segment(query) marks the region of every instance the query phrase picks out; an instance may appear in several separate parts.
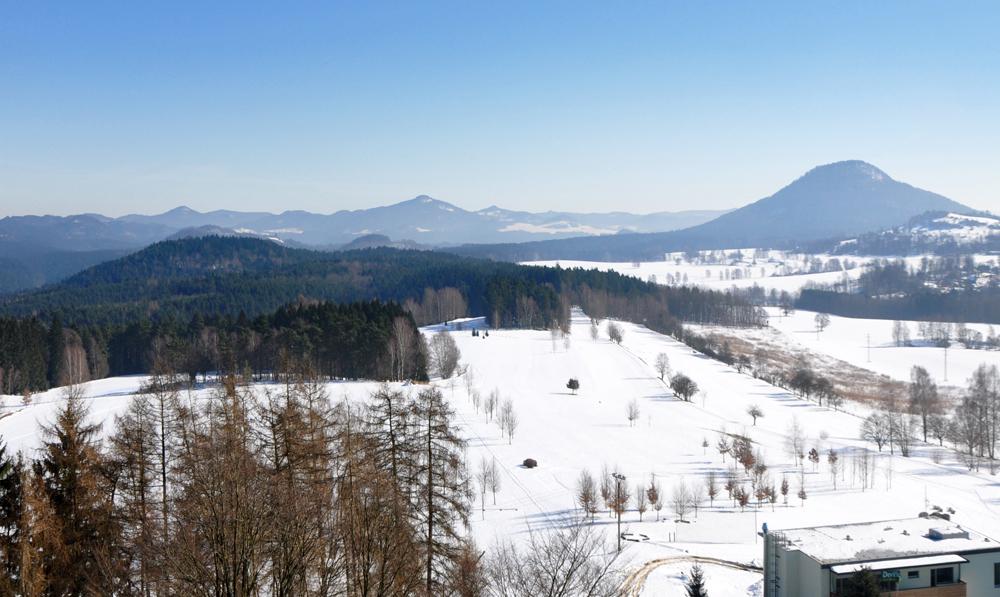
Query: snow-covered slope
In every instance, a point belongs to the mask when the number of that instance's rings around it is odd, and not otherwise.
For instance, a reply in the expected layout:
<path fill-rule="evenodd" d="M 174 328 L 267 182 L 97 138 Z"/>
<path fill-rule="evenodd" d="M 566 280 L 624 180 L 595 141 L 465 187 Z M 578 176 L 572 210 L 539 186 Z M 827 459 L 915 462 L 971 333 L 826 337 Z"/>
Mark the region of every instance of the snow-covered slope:
<path fill-rule="evenodd" d="M 625 335 L 621 347 L 608 341 L 604 324 L 598 341 L 590 339 L 588 318 L 576 311 L 568 348 L 561 339 L 554 344 L 549 332 L 493 330 L 488 337 L 470 335 L 468 322 L 453 333 L 471 373 L 470 386 L 485 395 L 494 389 L 512 402 L 521 422 L 511 442 L 502 436 L 496 424 L 472 405 L 464 378 L 438 383 L 455 408 L 468 444 L 468 465 L 475 472 L 482 457 L 496 458 L 503 475 L 495 507 L 488 496 L 485 512 L 475 511 L 471 530 L 484 550 L 499 538 L 526 539 L 528 531 L 557 527 L 580 517 L 573 498 L 576 481 L 583 468 L 597 475 L 605 463 L 625 475 L 634 495 L 636 483 L 647 484 L 654 474 L 668 498 L 659 523 L 651 510 L 640 520 L 633 506 L 623 519 L 626 532 L 649 537 L 637 543 L 628 542 L 621 564 L 625 573 L 640 575 L 635 589 L 646 595 L 679 595 L 679 578 L 692 554 L 745 564 L 761 560 L 756 530 L 766 521 L 772 529 L 822 524 L 869 521 L 917 515 L 929 503 L 956 509 L 956 520 L 995 537 L 1000 536 L 1000 488 L 988 474 L 971 474 L 945 449 L 918 444 L 910 458 L 877 454 L 874 487 L 863 491 L 852 473 L 852 456 L 869 447 L 857 439 L 860 420 L 854 415 L 823 409 L 710 359 L 673 340 L 636 325 L 623 324 Z M 710 508 L 707 501 L 690 523 L 674 524 L 668 497 L 677 483 L 702 484 L 710 471 L 721 477 L 730 467 L 713 447 L 722 430 L 750 437 L 763 454 L 776 486 L 787 476 L 791 487 L 790 502 L 739 511 L 723 493 Z M 32 404 L 22 408 L 17 397 L 5 397 L 0 433 L 16 448 L 29 450 L 38 443 L 37 423 L 52 419 L 59 391 L 37 396 Z M 801 473 L 785 449 L 787 431 L 794 418 L 805 431 L 807 447 L 839 450 L 842 464 L 836 489 L 826 464 L 814 471 L 808 462 Z M 142 379 L 120 378 L 86 384 L 93 416 L 106 421 L 122 409 Z M 706 566 L 714 597 L 754 594 L 757 576 L 722 566 Z M 667 353 L 673 370 L 690 375 L 702 390 L 691 402 L 678 401 L 657 377 L 652 365 L 658 353 Z M 328 386 L 331 397 L 361 399 L 376 386 L 370 383 L 339 383 Z M 628 424 L 625 405 L 636 399 L 641 412 L 635 427 Z M 750 404 L 759 405 L 765 415 L 754 427 L 745 412 Z M 600 511 L 594 523 L 614 536 L 613 520 Z M 571 376 L 580 379 L 579 395 L 573 395 L 564 387 Z M 795 497 L 802 477 L 808 497 L 804 505 Z M 520 463 L 528 457 L 538 460 L 538 468 L 524 469 Z"/>
<path fill-rule="evenodd" d="M 690 285 L 720 290 L 758 286 L 767 291 L 773 290 L 795 293 L 807 286 L 833 284 L 861 276 L 866 258 L 837 258 L 836 264 L 826 265 L 835 257 L 827 254 L 809 255 L 772 250 L 766 251 L 751 249 L 730 249 L 722 251 L 701 252 L 702 257 L 692 261 L 685 253 L 667 253 L 663 261 L 631 262 L 613 262 L 558 260 L 524 262 L 525 265 L 554 266 L 612 271 L 665 285 Z M 739 258 L 724 258 L 715 263 L 706 263 L 703 258 L 712 253 L 729 256 L 739 253 Z"/>
<path fill-rule="evenodd" d="M 1000 236 L 1000 219 L 990 216 L 977 216 L 949 213 L 933 219 L 929 222 L 921 225 L 915 226 L 910 230 L 912 234 L 924 235 L 941 239 L 948 238 L 959 244 L 968 244 L 982 242 L 992 237 Z"/>
<path fill-rule="evenodd" d="M 975 368 L 983 363 L 1000 365 L 1000 351 L 966 349 L 954 341 L 947 351 L 934 345 L 930 340 L 921 340 L 918 335 L 920 322 L 912 321 L 903 322 L 911 334 L 913 346 L 896 346 L 892 338 L 893 321 L 830 316 L 831 323 L 821 334 L 816 335 L 815 312 L 797 311 L 784 318 L 777 309 L 768 309 L 770 326 L 786 337 L 790 343 L 801 345 L 812 351 L 825 353 L 839 359 L 902 381 L 909 381 L 911 366 L 916 365 L 924 367 L 939 384 L 964 386 Z M 981 324 L 968 324 L 968 328 L 977 330 L 985 336 L 990 336 L 992 326 Z"/>

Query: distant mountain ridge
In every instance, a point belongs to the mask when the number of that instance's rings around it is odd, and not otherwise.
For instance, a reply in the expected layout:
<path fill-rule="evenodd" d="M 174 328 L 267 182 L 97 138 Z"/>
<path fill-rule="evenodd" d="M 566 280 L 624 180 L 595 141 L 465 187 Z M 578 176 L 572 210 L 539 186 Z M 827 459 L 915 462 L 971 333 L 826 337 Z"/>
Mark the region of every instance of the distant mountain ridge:
<path fill-rule="evenodd" d="M 303 211 L 286 211 L 279 214 L 222 210 L 201 212 L 182 206 L 157 215 L 132 214 L 114 218 L 93 214 L 66 216 L 13 216 L 0 218 L 0 241 L 25 242 L 66 250 L 139 248 L 184 231 L 210 227 L 216 230 L 278 239 L 313 246 L 341 246 L 368 234 L 381 234 L 394 239 L 410 239 L 424 245 L 443 245 L 473 242 L 521 241 L 531 239 L 593 234 L 613 234 L 623 230 L 647 232 L 677 229 L 707 221 L 726 211 L 699 210 L 637 214 L 623 212 L 593 213 L 512 211 L 494 206 L 479 211 L 469 211 L 447 202 L 422 195 L 396 204 L 358 210 L 343 210 L 330 214 L 320 214 Z"/>
<path fill-rule="evenodd" d="M 975 210 L 948 198 L 892 179 L 885 172 L 863 161 L 851 160 L 816 167 L 770 196 L 728 213 L 699 210 L 638 215 L 622 212 L 593 213 L 513 211 L 494 206 L 473 212 L 425 195 L 391 205 L 359 210 L 342 210 L 328 215 L 289 210 L 278 214 L 221 210 L 203 213 L 182 206 L 158 215 L 132 215 L 110 218 L 96 214 L 9 217 L 0 219 L 0 247 L 12 247 L 2 255 L 11 273 L 0 277 L 0 293 L 54 282 L 94 262 L 105 251 L 130 252 L 164 239 L 216 235 L 269 239 L 293 248 L 335 249 L 380 246 L 407 248 L 436 248 L 463 255 L 509 261 L 545 259 L 572 259 L 610 261 L 658 259 L 667 251 L 745 247 L 799 247 L 833 239 L 843 239 L 897 227 L 925 212 L 968 214 Z M 64 252 L 90 251 L 85 259 L 61 259 Z M 51 260 L 24 258 L 39 252 L 55 255 Z"/>
<path fill-rule="evenodd" d="M 662 258 L 664 252 L 681 250 L 762 247 L 788 248 L 826 239 L 843 238 L 903 225 L 911 218 L 927 212 L 971 213 L 976 210 L 948 198 L 895 180 L 873 165 L 856 159 L 816 167 L 772 195 L 722 215 L 708 222 L 677 231 L 595 238 L 578 238 L 518 244 L 466 246 L 453 250 L 459 254 L 505 260 L 568 259 L 615 261 Z"/>
<path fill-rule="evenodd" d="M 182 206 L 157 215 L 132 214 L 116 218 L 93 214 L 65 216 L 17 216 L 0 218 L 0 246 L 14 247 L 0 255 L 0 264 L 6 264 L 6 274 L 0 274 L 0 293 L 35 287 L 56 281 L 89 265 L 104 251 L 116 251 L 115 257 L 162 240 L 204 236 L 237 236 L 275 240 L 292 247 L 332 250 L 344 247 L 383 246 L 402 248 L 422 248 L 480 242 L 518 242 L 540 238 L 565 238 L 578 235 L 613 234 L 624 230 L 641 231 L 674 230 L 709 220 L 724 212 L 700 210 L 639 215 L 622 212 L 598 213 L 545 212 L 541 213 L 508 210 L 494 206 L 478 211 L 469 211 L 447 202 L 423 195 L 391 205 L 359 210 L 342 210 L 328 215 L 292 210 L 278 214 L 221 210 L 204 213 Z M 23 259 L 22 254 L 34 255 L 40 252 L 61 255 L 73 252 L 92 252 L 93 256 L 84 259 L 66 258 L 67 267 L 54 266 L 51 260 Z M 76 270 L 71 264 L 85 264 Z"/>

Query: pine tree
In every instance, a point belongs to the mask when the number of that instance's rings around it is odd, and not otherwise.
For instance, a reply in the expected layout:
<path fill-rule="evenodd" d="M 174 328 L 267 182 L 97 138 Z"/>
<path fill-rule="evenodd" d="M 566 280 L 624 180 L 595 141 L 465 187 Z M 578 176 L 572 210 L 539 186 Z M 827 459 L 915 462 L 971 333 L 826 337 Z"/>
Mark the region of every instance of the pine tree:
<path fill-rule="evenodd" d="M 695 564 L 691 569 L 686 588 L 687 597 L 709 597 L 704 585 L 703 571 L 699 564 Z"/>
<path fill-rule="evenodd" d="M 55 424 L 44 429 L 46 440 L 43 445 L 42 458 L 34 463 L 35 473 L 44 483 L 44 494 L 56 517 L 63 549 L 49 551 L 43 555 L 46 574 L 50 582 L 49 591 L 53 594 L 64 594 L 113 593 L 117 573 L 113 568 L 121 562 L 121 554 L 116 552 L 120 543 L 112 509 L 111 484 L 98 447 L 99 425 L 87 423 L 87 411 L 81 401 L 82 396 L 76 387 L 70 387 L 66 393 L 66 401 L 58 412 Z"/>
<path fill-rule="evenodd" d="M 6 445 L 0 442 L 0 596 L 16 595 L 14 579 L 19 577 L 19 555 L 21 538 L 20 527 L 20 520 L 23 504 L 23 495 L 21 480 L 23 466 L 19 460 L 8 454 Z"/>

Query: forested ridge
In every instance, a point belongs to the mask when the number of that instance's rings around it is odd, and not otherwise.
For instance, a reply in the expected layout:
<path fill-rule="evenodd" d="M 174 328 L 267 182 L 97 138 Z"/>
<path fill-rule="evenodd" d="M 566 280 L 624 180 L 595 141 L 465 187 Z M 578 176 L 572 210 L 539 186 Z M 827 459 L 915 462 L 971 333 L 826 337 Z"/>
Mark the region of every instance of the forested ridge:
<path fill-rule="evenodd" d="M 506 317 L 519 296 L 531 297 L 546 314 L 554 297 L 563 287 L 587 286 L 617 294 L 650 294 L 653 290 L 643 282 L 619 274 L 538 268 L 459 257 L 444 253 L 377 248 L 333 253 L 289 248 L 271 242 L 244 238 L 205 237 L 157 243 L 133 255 L 86 270 L 61 284 L 4 298 L 0 304 L 0 314 L 23 316 L 59 313 L 65 322 L 75 324 L 122 324 L 146 317 L 157 318 L 215 314 L 236 316 L 241 312 L 251 316 L 272 311 L 299 298 L 345 302 L 375 299 L 400 302 L 421 298 L 426 288 L 455 287 L 465 296 L 473 313 Z"/>
<path fill-rule="evenodd" d="M 403 365 L 393 361 L 390 346 L 411 356 L 424 354 L 420 348 L 403 349 L 398 341 L 405 328 L 406 343 L 415 343 L 416 326 L 470 316 L 484 316 L 492 327 L 543 329 L 568 326 L 570 305 L 579 305 L 594 318 L 612 317 L 642 323 L 655 330 L 683 337 L 682 321 L 740 326 L 763 324 L 761 310 L 742 299 L 728 294 L 691 288 L 667 288 L 608 271 L 530 267 L 421 251 L 378 249 L 331 253 L 292 249 L 257 239 L 208 237 L 160 243 L 122 259 L 90 269 L 59 285 L 9 298 L 0 309 L 0 363 L 0 391 L 10 394 L 33 391 L 115 375 L 147 373 L 162 365 L 193 377 L 211 371 L 239 372 L 247 368 L 259 377 L 281 371 L 287 360 L 308 361 L 319 376 L 379 379 L 426 378 L 426 368 L 421 355 Z"/>

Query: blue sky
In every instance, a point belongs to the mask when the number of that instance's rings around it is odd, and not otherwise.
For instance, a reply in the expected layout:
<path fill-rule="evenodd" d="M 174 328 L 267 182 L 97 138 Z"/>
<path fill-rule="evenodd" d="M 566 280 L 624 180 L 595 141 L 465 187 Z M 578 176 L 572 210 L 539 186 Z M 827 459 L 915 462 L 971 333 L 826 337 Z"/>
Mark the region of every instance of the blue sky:
<path fill-rule="evenodd" d="M 816 164 L 862 158 L 900 179 L 982 209 L 1000 210 L 1000 2 L 923 2 L 524 2 L 190 3 L 27 2 L 0 0 L 0 214 L 159 212 L 183 203 L 197 209 L 332 210 L 387 204 L 425 193 L 474 210 L 495 203 L 508 208 L 649 211 L 735 207 L 770 194 Z"/>

